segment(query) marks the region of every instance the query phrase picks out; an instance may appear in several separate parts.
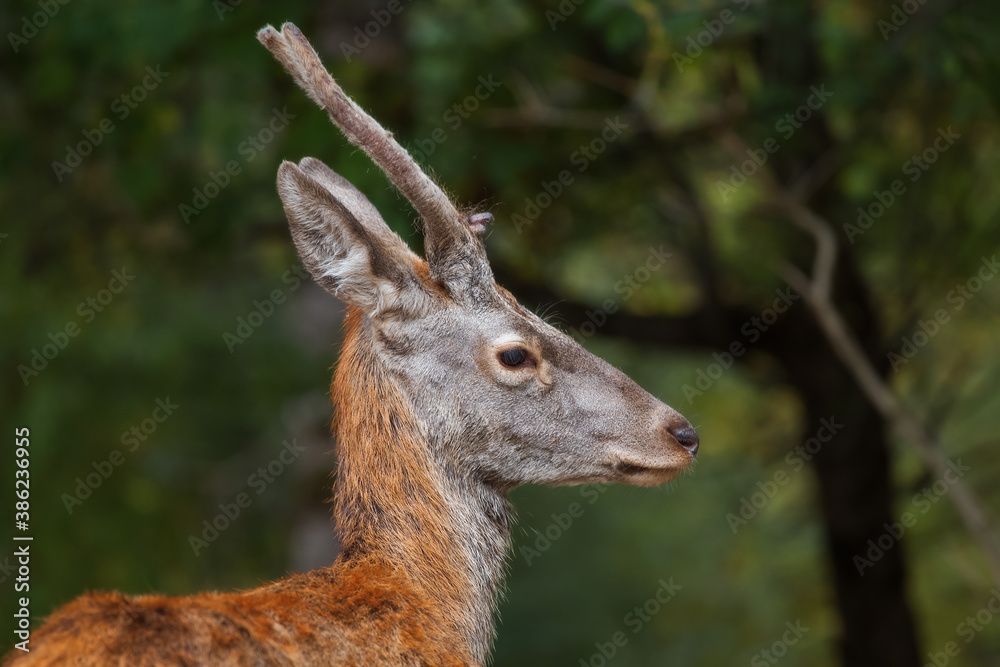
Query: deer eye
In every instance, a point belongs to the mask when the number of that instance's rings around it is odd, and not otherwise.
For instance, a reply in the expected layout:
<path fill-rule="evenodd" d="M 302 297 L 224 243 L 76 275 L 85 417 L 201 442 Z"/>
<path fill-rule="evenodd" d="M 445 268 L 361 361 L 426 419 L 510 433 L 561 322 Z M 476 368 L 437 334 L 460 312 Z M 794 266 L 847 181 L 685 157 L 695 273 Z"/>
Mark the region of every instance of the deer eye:
<path fill-rule="evenodd" d="M 525 364 L 529 357 L 528 351 L 521 347 L 515 347 L 503 351 L 498 354 L 499 361 L 505 366 L 513 368 L 519 367 Z"/>

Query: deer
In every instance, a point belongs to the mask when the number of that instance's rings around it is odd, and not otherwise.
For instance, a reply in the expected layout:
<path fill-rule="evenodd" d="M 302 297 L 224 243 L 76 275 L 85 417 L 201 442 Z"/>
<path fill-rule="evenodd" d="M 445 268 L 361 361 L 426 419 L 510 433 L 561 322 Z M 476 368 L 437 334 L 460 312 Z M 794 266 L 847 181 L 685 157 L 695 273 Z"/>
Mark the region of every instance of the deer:
<path fill-rule="evenodd" d="M 664 484 L 691 467 L 699 447 L 698 434 L 681 414 L 648 393 L 630 378 L 527 309 L 494 280 L 483 237 L 493 215 L 460 209 L 392 136 L 340 89 L 298 27 L 286 22 L 280 31 L 266 25 L 257 37 L 353 144 L 365 152 L 412 205 L 424 224 L 424 259 L 387 225 L 365 195 L 319 160 L 284 161 L 278 170 L 277 187 L 298 254 L 316 283 L 346 304 L 343 345 L 332 383 L 336 465 L 334 517 L 342 548 L 332 565 L 245 591 L 176 597 L 99 592 L 85 594 L 55 611 L 32 635 L 29 652 L 15 651 L 7 658 L 10 665 L 302 665 L 479 666 L 487 664 L 495 635 L 494 618 L 505 575 L 513 513 L 509 492 L 522 484 L 561 485 L 619 483 L 648 487 Z"/>

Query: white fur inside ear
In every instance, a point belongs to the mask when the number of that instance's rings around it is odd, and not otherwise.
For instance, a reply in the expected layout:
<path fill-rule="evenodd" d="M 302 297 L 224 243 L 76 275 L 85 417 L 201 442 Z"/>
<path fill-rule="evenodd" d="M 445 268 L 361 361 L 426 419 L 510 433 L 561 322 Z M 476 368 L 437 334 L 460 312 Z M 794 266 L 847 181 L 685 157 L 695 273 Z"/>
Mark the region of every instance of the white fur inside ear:
<path fill-rule="evenodd" d="M 278 188 L 287 216 L 293 240 L 304 264 L 318 284 L 345 302 L 356 306 L 373 316 L 390 309 L 409 308 L 417 305 L 423 295 L 412 278 L 415 256 L 398 236 L 388 228 L 375 208 L 356 188 L 317 161 L 308 158 L 302 161 L 306 169 L 287 161 L 279 169 Z"/>
<path fill-rule="evenodd" d="M 344 301 L 371 311 L 376 307 L 378 300 L 374 283 L 375 279 L 370 270 L 370 258 L 365 248 L 359 245 L 344 244 L 347 248 L 338 248 L 339 252 L 318 261 L 316 267 L 321 277 L 328 278 L 334 285 L 333 294 Z"/>

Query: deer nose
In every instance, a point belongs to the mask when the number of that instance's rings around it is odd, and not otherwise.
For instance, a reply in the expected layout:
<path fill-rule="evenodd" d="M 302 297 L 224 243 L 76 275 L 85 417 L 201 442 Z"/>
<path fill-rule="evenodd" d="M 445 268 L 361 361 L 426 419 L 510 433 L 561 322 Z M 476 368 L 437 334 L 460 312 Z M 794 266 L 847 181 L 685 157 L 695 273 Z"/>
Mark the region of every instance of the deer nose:
<path fill-rule="evenodd" d="M 700 441 L 695 429 L 688 424 L 678 427 L 671 427 L 666 430 L 674 437 L 676 441 L 694 457 L 696 455 L 699 448 Z"/>

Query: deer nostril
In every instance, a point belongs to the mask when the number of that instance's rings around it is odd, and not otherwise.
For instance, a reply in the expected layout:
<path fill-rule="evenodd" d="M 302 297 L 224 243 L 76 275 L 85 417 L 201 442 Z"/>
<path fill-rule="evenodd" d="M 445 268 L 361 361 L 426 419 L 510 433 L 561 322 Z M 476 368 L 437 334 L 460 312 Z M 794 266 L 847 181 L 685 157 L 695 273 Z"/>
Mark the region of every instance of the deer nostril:
<path fill-rule="evenodd" d="M 668 428 L 668 432 L 677 440 L 677 442 L 694 456 L 696 455 L 699 448 L 699 438 L 695 430 L 691 426 L 686 426 L 681 428 Z"/>

